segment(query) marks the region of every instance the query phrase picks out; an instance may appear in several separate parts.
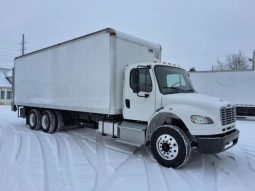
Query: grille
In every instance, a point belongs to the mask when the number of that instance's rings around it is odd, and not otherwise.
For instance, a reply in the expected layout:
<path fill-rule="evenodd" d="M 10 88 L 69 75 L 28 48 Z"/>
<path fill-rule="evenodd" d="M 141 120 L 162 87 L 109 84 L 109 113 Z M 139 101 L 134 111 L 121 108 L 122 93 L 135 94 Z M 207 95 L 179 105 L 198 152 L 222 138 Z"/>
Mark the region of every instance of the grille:
<path fill-rule="evenodd" d="M 233 108 L 222 108 L 221 111 L 221 119 L 222 125 L 225 125 L 235 122 L 236 118 L 236 111 L 235 107 L 231 107 Z"/>

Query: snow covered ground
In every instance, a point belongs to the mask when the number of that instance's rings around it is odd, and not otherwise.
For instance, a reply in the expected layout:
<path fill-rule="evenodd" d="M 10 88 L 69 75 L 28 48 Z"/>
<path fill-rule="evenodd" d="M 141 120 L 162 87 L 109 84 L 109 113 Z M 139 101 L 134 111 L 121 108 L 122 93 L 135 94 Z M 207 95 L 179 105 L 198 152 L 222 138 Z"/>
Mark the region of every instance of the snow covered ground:
<path fill-rule="evenodd" d="M 9 106 L 0 106 L 0 190 L 3 191 L 58 191 L 105 190 L 152 190 L 183 190 L 187 191 L 192 190 L 220 191 L 225 190 L 229 191 L 242 190 L 255 190 L 255 120 L 247 120 L 237 121 L 237 125 L 240 130 L 240 137 L 239 142 L 236 146 L 225 152 L 219 154 L 209 155 L 203 155 L 193 151 L 190 161 L 182 168 L 177 170 L 169 168 L 161 167 L 154 159 L 149 149 L 145 147 L 137 148 L 118 143 L 109 137 L 104 137 L 97 135 L 95 130 L 91 129 L 77 129 L 56 133 L 51 135 L 38 131 L 33 131 L 26 127 L 24 119 L 17 118 L 17 114 L 11 111 Z"/>

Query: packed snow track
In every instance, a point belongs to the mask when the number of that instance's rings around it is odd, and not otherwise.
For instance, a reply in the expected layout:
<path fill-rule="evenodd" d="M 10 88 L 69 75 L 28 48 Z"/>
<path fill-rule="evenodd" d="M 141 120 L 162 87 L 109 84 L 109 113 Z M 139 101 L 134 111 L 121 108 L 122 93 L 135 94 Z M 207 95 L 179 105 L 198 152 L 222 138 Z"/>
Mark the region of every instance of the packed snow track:
<path fill-rule="evenodd" d="M 255 190 L 255 120 L 247 120 L 237 121 L 237 126 L 240 130 L 240 136 L 239 143 L 234 147 L 220 154 L 208 155 L 203 155 L 193 151 L 190 161 L 186 165 L 180 169 L 174 169 L 162 167 L 156 162 L 151 153 L 149 148 L 145 147 L 137 148 L 116 142 L 113 138 L 96 134 L 96 130 L 92 129 L 75 129 L 51 134 L 30 130 L 25 124 L 25 120 L 18 118 L 16 113 L 10 111 L 10 107 L 0 105 L 0 190 L 7 191 L 67 191 L 102 190 L 140 190 L 158 190 L 162 191 L 169 190 L 204 190 L 211 191 L 215 190 L 219 191 L 224 190 Z"/>

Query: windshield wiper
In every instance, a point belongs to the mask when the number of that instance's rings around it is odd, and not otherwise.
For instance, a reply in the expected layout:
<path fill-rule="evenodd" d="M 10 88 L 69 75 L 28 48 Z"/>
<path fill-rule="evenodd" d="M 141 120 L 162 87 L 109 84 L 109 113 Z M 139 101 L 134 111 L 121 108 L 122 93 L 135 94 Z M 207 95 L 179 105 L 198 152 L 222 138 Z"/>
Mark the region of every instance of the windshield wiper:
<path fill-rule="evenodd" d="M 185 92 L 195 92 L 194 89 L 187 89 L 189 90 L 185 90 Z"/>
<path fill-rule="evenodd" d="M 177 90 L 179 92 L 184 92 L 186 91 L 178 87 L 163 87 L 163 89 L 170 89 Z"/>
<path fill-rule="evenodd" d="M 195 92 L 194 89 L 190 89 L 186 90 L 179 87 L 175 87 L 171 86 L 173 87 L 163 87 L 163 89 L 171 89 L 176 90 L 180 93 L 184 93 Z"/>

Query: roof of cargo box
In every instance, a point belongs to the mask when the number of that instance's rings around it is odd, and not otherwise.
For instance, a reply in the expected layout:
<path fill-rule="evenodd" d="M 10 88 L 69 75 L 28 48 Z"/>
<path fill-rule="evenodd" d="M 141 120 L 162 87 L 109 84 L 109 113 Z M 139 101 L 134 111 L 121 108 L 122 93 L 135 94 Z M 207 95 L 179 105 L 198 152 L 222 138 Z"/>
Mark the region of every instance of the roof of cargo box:
<path fill-rule="evenodd" d="M 83 36 L 76 38 L 60 43 L 54 45 L 41 49 L 28 53 L 24 55 L 19 56 L 14 59 L 15 60 L 18 58 L 24 57 L 29 55 L 43 51 L 54 47 L 60 46 L 64 44 L 78 40 L 84 38 L 89 37 L 96 34 L 101 33 L 109 33 L 110 35 L 114 35 L 118 37 L 119 38 L 132 42 L 153 48 L 156 48 L 161 49 L 161 45 L 135 37 L 121 32 L 116 30 L 112 28 L 105 28 L 107 29 L 100 30 Z"/>

